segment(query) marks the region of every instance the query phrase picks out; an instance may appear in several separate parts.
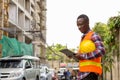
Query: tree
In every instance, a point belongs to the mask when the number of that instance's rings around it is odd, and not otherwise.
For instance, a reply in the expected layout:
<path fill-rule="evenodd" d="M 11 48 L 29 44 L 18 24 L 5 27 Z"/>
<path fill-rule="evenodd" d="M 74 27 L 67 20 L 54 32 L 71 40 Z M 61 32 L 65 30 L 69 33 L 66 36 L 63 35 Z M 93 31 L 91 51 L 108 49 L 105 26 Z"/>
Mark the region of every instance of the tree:
<path fill-rule="evenodd" d="M 75 61 L 73 59 L 69 59 L 67 56 L 60 52 L 61 49 L 63 49 L 67 48 L 67 45 L 56 44 L 54 45 L 55 44 L 52 45 L 47 47 L 47 52 L 46 53 L 47 55 L 46 56 L 48 60 L 60 60 L 62 62 L 70 62 Z M 75 51 L 75 49 L 70 49 L 71 51 Z"/>
<path fill-rule="evenodd" d="M 104 42 L 104 38 L 105 40 L 107 33 L 108 35 L 108 28 L 106 24 L 99 22 L 97 22 L 94 27 L 93 30 L 98 33 L 101 37 Z"/>
<path fill-rule="evenodd" d="M 63 49 L 67 47 L 60 44 L 57 44 L 53 45 L 55 44 L 52 45 L 47 47 L 47 52 L 46 53 L 47 55 L 46 56 L 48 60 L 57 60 L 61 59 L 61 56 L 63 59 L 63 55 L 59 52 L 62 48 Z"/>

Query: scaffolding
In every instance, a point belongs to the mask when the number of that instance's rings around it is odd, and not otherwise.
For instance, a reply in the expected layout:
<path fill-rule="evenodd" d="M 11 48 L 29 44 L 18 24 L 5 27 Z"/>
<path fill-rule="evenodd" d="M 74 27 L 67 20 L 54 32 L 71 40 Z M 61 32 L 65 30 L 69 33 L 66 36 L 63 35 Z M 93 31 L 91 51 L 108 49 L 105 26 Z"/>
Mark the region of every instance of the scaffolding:
<path fill-rule="evenodd" d="M 0 29 L 6 27 L 10 26 L 9 25 L 8 18 L 8 10 L 9 4 L 9 0 L 0 0 Z M 0 39 L 2 39 L 2 35 L 4 34 L 4 35 L 8 36 L 8 33 L 1 30 L 0 31 Z M 0 58 L 1 56 L 2 50 L 1 52 L 2 45 L 0 43 Z"/>

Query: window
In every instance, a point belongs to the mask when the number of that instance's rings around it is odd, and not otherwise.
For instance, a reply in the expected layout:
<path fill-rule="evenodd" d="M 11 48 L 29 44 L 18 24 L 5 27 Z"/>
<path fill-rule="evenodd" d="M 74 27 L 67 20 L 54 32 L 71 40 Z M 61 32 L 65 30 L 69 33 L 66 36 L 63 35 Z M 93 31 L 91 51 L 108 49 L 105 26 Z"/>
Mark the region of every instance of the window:
<path fill-rule="evenodd" d="M 31 68 L 31 65 L 29 61 L 27 61 L 25 65 L 26 70 L 27 68 Z"/>

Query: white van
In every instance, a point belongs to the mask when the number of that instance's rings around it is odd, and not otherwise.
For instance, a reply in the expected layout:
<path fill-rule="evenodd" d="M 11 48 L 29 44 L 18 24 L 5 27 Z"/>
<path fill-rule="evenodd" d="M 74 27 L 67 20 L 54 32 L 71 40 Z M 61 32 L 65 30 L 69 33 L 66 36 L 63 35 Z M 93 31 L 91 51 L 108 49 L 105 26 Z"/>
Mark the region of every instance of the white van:
<path fill-rule="evenodd" d="M 13 56 L 2 58 L 0 58 L 0 80 L 40 80 L 40 73 L 39 68 L 34 67 L 32 63 L 34 62 L 32 61 L 36 61 L 38 60 L 39 62 L 39 58 L 31 56 L 23 55 L 25 56 Z"/>

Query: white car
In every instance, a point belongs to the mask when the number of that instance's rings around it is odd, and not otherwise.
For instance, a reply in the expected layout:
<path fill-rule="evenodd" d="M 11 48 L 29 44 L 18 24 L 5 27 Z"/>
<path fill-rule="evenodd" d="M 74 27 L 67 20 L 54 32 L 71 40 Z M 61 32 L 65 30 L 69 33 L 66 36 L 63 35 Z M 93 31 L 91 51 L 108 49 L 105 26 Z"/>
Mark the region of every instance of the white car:
<path fill-rule="evenodd" d="M 53 79 L 55 73 L 55 69 L 49 68 L 49 72 L 52 76 Z"/>
<path fill-rule="evenodd" d="M 40 80 L 52 80 L 52 76 L 49 71 L 49 68 L 46 66 L 40 66 L 40 71 L 41 75 L 40 76 Z"/>
<path fill-rule="evenodd" d="M 39 58 L 32 56 L 22 55 L 24 56 L 9 56 L 4 58 L 0 58 L 0 80 L 40 80 L 40 73 L 39 68 L 33 67 L 34 65 L 31 63 L 34 62 L 35 64 L 36 60 L 39 60 Z M 35 59 L 35 63 L 34 61 Z"/>
<path fill-rule="evenodd" d="M 65 79 L 64 72 L 64 71 L 68 70 L 65 68 L 60 68 L 58 72 L 58 76 L 60 80 Z"/>

